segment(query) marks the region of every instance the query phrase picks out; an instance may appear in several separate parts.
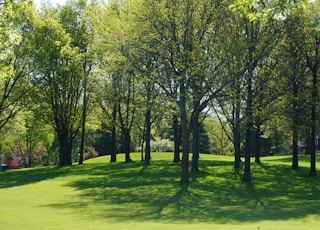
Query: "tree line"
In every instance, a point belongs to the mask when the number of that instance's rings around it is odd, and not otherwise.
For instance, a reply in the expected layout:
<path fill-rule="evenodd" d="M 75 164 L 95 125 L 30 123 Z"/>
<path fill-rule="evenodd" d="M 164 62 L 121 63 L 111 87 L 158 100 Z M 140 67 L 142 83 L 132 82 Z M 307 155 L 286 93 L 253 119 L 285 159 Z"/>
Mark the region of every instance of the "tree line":
<path fill-rule="evenodd" d="M 174 148 L 174 161 L 181 161 L 181 182 L 189 182 L 190 162 L 192 171 L 198 171 L 199 148 L 202 122 L 214 114 L 220 122 L 224 132 L 233 145 L 234 168 L 240 168 L 241 154 L 245 157 L 243 181 L 251 182 L 250 160 L 253 155 L 256 163 L 260 163 L 262 137 L 287 135 L 292 149 L 292 169 L 298 169 L 299 140 L 305 139 L 310 156 L 310 176 L 316 176 L 316 137 L 319 123 L 318 114 L 318 73 L 320 61 L 319 3 L 315 1 L 283 1 L 175 0 L 121 0 L 103 1 L 69 0 L 63 5 L 53 6 L 47 3 L 36 9 L 33 1 L 5 0 L 0 7 L 1 74 L 0 121 L 0 130 L 5 136 L 8 128 L 17 125 L 17 115 L 21 116 L 26 131 L 27 149 L 32 148 L 34 128 L 40 121 L 42 132 L 53 128 L 59 151 L 57 158 L 60 166 L 71 165 L 75 142 L 78 140 L 79 164 L 83 163 L 88 124 L 108 130 L 110 137 L 110 148 L 111 162 L 116 162 L 121 140 L 126 162 L 131 162 L 130 154 L 133 142 L 138 142 L 144 150 L 142 157 L 146 165 L 150 163 L 152 135 L 159 123 L 171 126 Z M 133 141 L 133 136 L 139 139 Z"/>

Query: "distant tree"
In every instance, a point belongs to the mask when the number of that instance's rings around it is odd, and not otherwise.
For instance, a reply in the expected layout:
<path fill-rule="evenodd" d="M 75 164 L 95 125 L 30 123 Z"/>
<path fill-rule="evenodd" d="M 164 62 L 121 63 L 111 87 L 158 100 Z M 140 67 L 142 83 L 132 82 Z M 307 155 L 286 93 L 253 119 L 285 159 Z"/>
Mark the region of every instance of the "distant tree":
<path fill-rule="evenodd" d="M 210 142 L 208 133 L 204 123 L 205 122 L 201 122 L 199 125 L 199 151 L 200 153 L 204 153 L 208 154 L 211 153 L 210 150 Z"/>

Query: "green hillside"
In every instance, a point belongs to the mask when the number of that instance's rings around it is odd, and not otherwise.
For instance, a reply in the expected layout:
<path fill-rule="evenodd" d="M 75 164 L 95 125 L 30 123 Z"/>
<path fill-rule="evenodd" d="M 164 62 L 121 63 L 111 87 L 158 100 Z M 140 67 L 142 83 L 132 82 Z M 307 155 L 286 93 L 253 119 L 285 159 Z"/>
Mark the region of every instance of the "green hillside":
<path fill-rule="evenodd" d="M 192 181 L 189 185 L 180 185 L 180 165 L 172 163 L 172 153 L 152 153 L 151 166 L 144 166 L 139 159 L 139 154 L 132 154 L 133 163 L 109 163 L 109 157 L 101 157 L 86 161 L 84 165 L 59 168 L 55 167 L 48 167 L 29 169 L 11 170 L 0 173 L 0 229 L 5 230 L 28 229 L 33 230 L 42 229 L 124 229 L 128 230 L 139 229 L 198 229 L 270 229 L 274 230 L 281 229 L 318 229 L 320 222 L 320 201 L 319 197 L 320 181 L 319 177 L 308 177 L 308 157 L 301 156 L 301 170 L 295 171 L 290 169 L 291 158 L 287 156 L 262 158 L 262 165 L 252 165 L 252 184 L 246 184 L 241 182 L 242 171 L 235 172 L 233 168 L 233 158 L 229 157 L 209 155 L 201 155 L 199 164 L 201 171 L 191 175 Z M 119 155 L 119 162 L 123 161 L 123 155 Z"/>

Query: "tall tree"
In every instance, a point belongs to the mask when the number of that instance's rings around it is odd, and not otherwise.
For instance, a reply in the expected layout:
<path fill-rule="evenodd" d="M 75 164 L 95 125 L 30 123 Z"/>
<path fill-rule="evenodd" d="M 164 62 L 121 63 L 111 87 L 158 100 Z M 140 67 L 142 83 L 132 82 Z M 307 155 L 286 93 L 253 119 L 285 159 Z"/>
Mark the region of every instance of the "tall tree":
<path fill-rule="evenodd" d="M 127 2 L 117 1 L 112 1 L 107 5 L 102 3 L 95 6 L 92 11 L 93 26 L 96 36 L 94 47 L 96 53 L 101 59 L 100 71 L 105 71 L 101 79 L 105 85 L 113 87 L 111 95 L 105 95 L 105 101 L 102 96 L 103 103 L 99 103 L 102 105 L 104 111 L 109 113 L 111 110 L 107 108 L 110 104 L 104 103 L 111 99 L 116 102 L 112 105 L 113 109 L 116 104 L 116 113 L 112 113 L 117 116 L 117 125 L 120 129 L 123 137 L 126 157 L 126 162 L 131 162 L 130 154 L 131 148 L 131 131 L 133 126 L 137 107 L 136 100 L 137 88 L 136 69 L 131 65 L 130 54 L 133 47 L 132 38 L 135 34 L 129 32 L 133 31 L 131 23 L 126 23 L 126 16 L 128 8 L 126 6 Z"/>
<path fill-rule="evenodd" d="M 318 105 L 318 74 L 320 66 L 320 31 L 319 33 L 320 25 L 320 20 L 319 9 L 320 7 L 319 3 L 315 2 L 312 9 L 309 13 L 309 17 L 307 22 L 307 26 L 306 26 L 309 31 L 310 37 L 310 49 L 309 53 L 307 57 L 307 64 L 312 76 L 311 97 L 311 133 L 310 137 L 311 139 L 310 152 L 311 156 L 310 163 L 310 169 L 309 176 L 317 176 L 316 169 L 316 150 L 315 146 L 316 134 L 316 123 L 317 117 L 316 117 Z"/>
<path fill-rule="evenodd" d="M 83 72 L 80 54 L 78 48 L 72 45 L 72 40 L 70 36 L 63 27 L 59 19 L 59 12 L 57 8 L 44 7 L 40 13 L 39 18 L 35 21 L 33 35 L 34 33 L 34 58 L 37 69 L 33 82 L 36 87 L 36 91 L 41 102 L 43 111 L 46 111 L 44 117 L 47 121 L 52 123 L 57 134 L 60 146 L 59 153 L 59 166 L 72 165 L 72 143 L 79 130 L 81 109 L 82 89 Z"/>
<path fill-rule="evenodd" d="M 31 1 L 19 1 L 15 2 L 11 1 L 4 1 L 3 5 L 0 8 L 0 57 L 1 61 L 0 66 L 0 72 L 1 76 L 0 83 L 0 89 L 1 93 L 0 100 L 0 129 L 3 129 L 13 117 L 30 103 L 29 97 L 30 93 L 30 85 L 28 82 L 29 76 L 32 71 L 31 65 L 30 54 L 32 50 L 30 46 L 31 38 L 29 33 L 32 23 L 32 15 L 36 12 Z"/>
<path fill-rule="evenodd" d="M 86 120 L 87 110 L 89 99 L 89 85 L 90 81 L 89 74 L 90 76 L 91 67 L 93 63 L 92 59 L 92 55 L 90 51 L 89 45 L 91 45 L 92 39 L 92 34 L 90 34 L 90 26 L 88 18 L 86 14 L 87 0 L 79 0 L 75 1 L 71 0 L 61 7 L 61 11 L 60 15 L 63 26 L 72 39 L 71 46 L 78 48 L 79 54 L 81 55 L 82 77 L 82 87 L 83 89 L 82 94 L 82 98 L 81 129 L 81 136 L 79 153 L 79 164 L 83 164 L 83 157 L 84 149 Z"/>
<path fill-rule="evenodd" d="M 306 34 L 303 28 L 303 21 L 299 13 L 295 13 L 287 18 L 284 28 L 285 34 L 278 53 L 279 57 L 277 58 L 279 61 L 278 74 L 283 82 L 279 84 L 283 89 L 285 102 L 284 105 L 284 113 L 290 121 L 292 136 L 292 169 L 299 169 L 299 163 L 298 154 L 299 152 L 298 143 L 300 136 L 299 134 L 304 120 L 306 120 L 306 113 L 302 111 L 308 111 L 309 109 L 305 106 L 308 99 L 305 97 L 307 91 L 307 72 L 306 70 L 307 66 L 305 61 L 306 47 L 305 40 L 306 42 Z"/>
<path fill-rule="evenodd" d="M 183 183 L 189 181 L 189 141 L 191 132 L 193 132 L 194 150 L 192 169 L 198 171 L 198 147 L 197 132 L 199 128 L 199 122 L 198 120 L 200 112 L 204 110 L 221 84 L 217 74 L 218 66 L 215 56 L 217 51 L 214 45 L 215 28 L 213 24 L 215 20 L 215 7 L 219 3 L 215 1 L 164 1 L 156 2 L 146 0 L 143 4 L 144 8 L 143 17 L 147 18 L 150 26 L 146 38 L 156 38 L 158 45 L 154 54 L 158 56 L 158 60 L 160 64 L 159 73 L 161 73 L 157 79 L 157 83 L 177 105 L 179 111 L 182 139 L 182 148 L 183 152 L 182 156 L 181 179 Z"/>

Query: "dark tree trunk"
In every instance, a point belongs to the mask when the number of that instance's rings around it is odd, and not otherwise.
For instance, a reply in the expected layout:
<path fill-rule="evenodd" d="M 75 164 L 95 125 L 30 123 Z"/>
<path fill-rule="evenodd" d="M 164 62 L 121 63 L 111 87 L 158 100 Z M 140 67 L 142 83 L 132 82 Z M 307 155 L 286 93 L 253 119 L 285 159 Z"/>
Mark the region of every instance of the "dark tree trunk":
<path fill-rule="evenodd" d="M 315 176 L 317 175 L 316 168 L 316 150 L 315 146 L 316 134 L 316 114 L 317 94 L 317 72 L 318 66 L 316 61 L 315 65 L 312 70 L 313 75 L 312 92 L 312 99 L 311 118 L 311 132 L 310 159 L 310 170 L 309 175 L 311 176 Z M 316 55 L 314 56 L 318 57 L 318 49 L 316 49 Z M 319 42 L 318 47 L 320 43 L 320 39 Z"/>
<path fill-rule="evenodd" d="M 72 139 L 71 141 L 69 137 L 68 139 L 68 135 L 67 133 L 63 133 L 59 135 L 59 142 L 60 146 L 59 155 L 59 167 L 72 165 Z"/>
<path fill-rule="evenodd" d="M 255 149 L 255 163 L 260 164 L 261 162 L 260 158 L 261 154 L 261 121 L 259 115 L 256 119 L 256 132 Z"/>
<path fill-rule="evenodd" d="M 173 117 L 173 131 L 174 149 L 174 162 L 180 162 L 180 147 L 181 139 L 180 130 L 178 122 L 178 118 L 175 114 Z"/>
<path fill-rule="evenodd" d="M 292 165 L 291 169 L 298 170 L 299 168 L 298 151 L 299 153 L 298 144 L 299 133 L 300 115 L 300 110 L 298 101 L 299 95 L 299 89 L 300 85 L 297 81 L 297 75 L 296 77 L 292 79 L 292 96 L 293 94 L 292 107 L 293 111 L 292 112 Z"/>
<path fill-rule="evenodd" d="M 253 76 L 254 70 L 257 64 L 257 62 L 254 57 L 254 53 L 256 48 L 255 44 L 256 38 L 256 32 L 254 22 L 247 22 L 246 28 L 246 32 L 248 49 L 248 64 L 247 83 L 246 81 L 247 87 L 246 110 L 246 132 L 245 155 L 245 165 L 243 179 L 244 182 L 251 182 L 251 166 L 250 159 L 252 152 L 252 142 L 253 120 L 253 94 L 252 90 L 253 80 Z"/>
<path fill-rule="evenodd" d="M 241 145 L 240 140 L 240 132 L 239 130 L 235 130 L 234 133 L 234 139 L 235 137 L 234 141 L 235 157 L 234 167 L 235 169 L 239 169 L 240 167 L 241 158 L 240 155 L 241 150 L 240 145 Z"/>
<path fill-rule="evenodd" d="M 246 137 L 245 154 L 245 167 L 244 171 L 243 180 L 245 182 L 250 182 L 251 180 L 251 168 L 250 164 L 251 146 L 251 139 L 252 135 L 251 131 L 249 127 L 247 127 L 246 130 Z"/>
<path fill-rule="evenodd" d="M 298 141 L 299 131 L 297 121 L 296 122 L 294 118 L 293 120 L 292 135 L 293 139 L 292 140 L 292 169 L 297 170 L 299 169 L 298 152 L 299 152 L 298 145 Z"/>
<path fill-rule="evenodd" d="M 234 167 L 235 169 L 239 169 L 240 167 L 241 157 L 240 159 L 241 147 L 240 149 L 241 144 L 241 140 L 240 123 L 240 100 L 241 102 L 240 95 L 240 84 L 238 79 L 237 83 L 236 87 L 237 87 L 236 99 L 235 106 L 235 124 L 233 132 L 234 138 L 234 142 L 235 158 Z"/>
<path fill-rule="evenodd" d="M 146 143 L 145 154 L 145 159 L 144 163 L 145 165 L 149 165 L 150 164 L 151 154 L 150 142 L 151 138 L 151 113 L 150 109 L 147 109 L 145 116 L 145 122 L 146 128 L 145 139 Z"/>
<path fill-rule="evenodd" d="M 188 183 L 189 181 L 189 140 L 190 135 L 188 126 L 188 122 L 186 110 L 186 95 L 184 83 L 180 83 L 180 103 L 179 101 L 180 111 L 181 126 L 182 136 L 182 142 L 183 149 L 181 167 L 181 183 Z"/>
<path fill-rule="evenodd" d="M 111 162 L 116 162 L 117 158 L 117 148 L 116 131 L 116 123 L 115 125 L 117 114 L 117 106 L 118 105 L 114 104 L 112 115 L 112 138 L 111 147 L 111 151 L 110 156 L 111 154 L 110 161 Z"/>
<path fill-rule="evenodd" d="M 81 136 L 80 147 L 79 151 L 80 151 L 79 157 L 79 161 L 78 164 L 81 165 L 83 164 L 84 156 L 84 152 L 85 134 L 85 129 L 86 119 L 87 105 L 88 97 L 86 89 L 86 86 L 85 86 L 83 98 L 83 109 L 82 113 L 81 130 Z"/>
<path fill-rule="evenodd" d="M 124 137 L 124 141 L 125 155 L 125 162 L 132 162 L 132 159 L 130 157 L 131 144 L 130 131 L 128 130 L 124 130 L 123 133 Z"/>
<path fill-rule="evenodd" d="M 315 121 L 316 123 L 316 109 L 315 105 L 312 105 L 311 120 L 312 123 L 311 128 L 311 136 L 310 153 L 310 170 L 309 175 L 311 176 L 315 176 L 317 175 L 316 168 L 316 150 L 315 146 L 316 132 Z"/>
<path fill-rule="evenodd" d="M 252 108 L 252 78 L 251 74 L 249 74 L 247 86 L 247 99 L 246 104 L 247 102 L 246 109 L 246 120 L 247 118 L 246 125 L 246 134 L 245 153 L 245 167 L 244 171 L 243 180 L 245 182 L 251 182 L 251 171 L 250 160 L 252 149 L 252 135 L 253 123 L 252 119 L 253 115 Z"/>
<path fill-rule="evenodd" d="M 192 126 L 192 161 L 191 170 L 192 172 L 196 172 L 199 171 L 198 163 L 199 155 L 199 126 L 198 117 L 199 117 L 198 113 L 195 113 L 192 118 L 192 122 L 191 120 Z"/>

